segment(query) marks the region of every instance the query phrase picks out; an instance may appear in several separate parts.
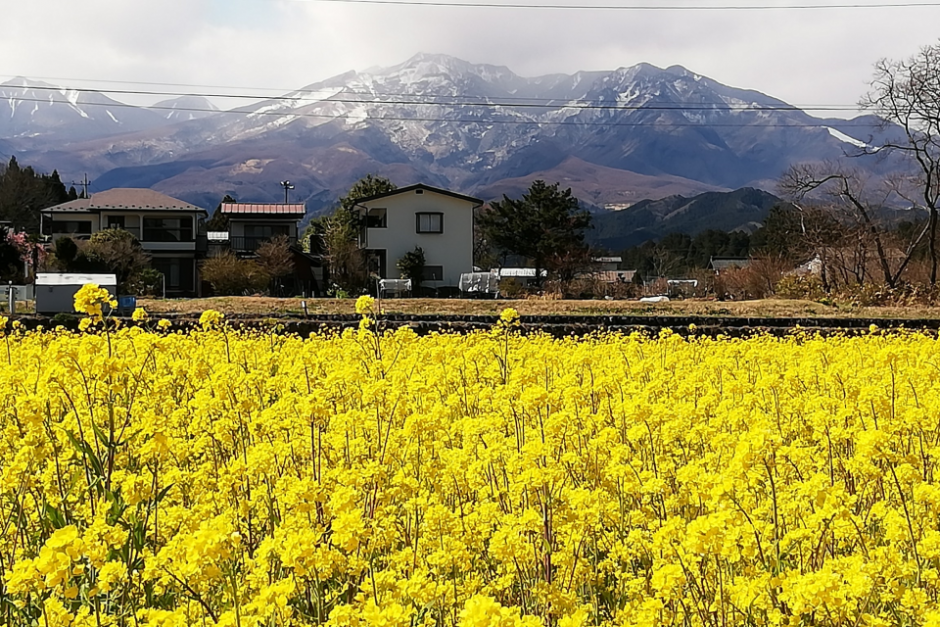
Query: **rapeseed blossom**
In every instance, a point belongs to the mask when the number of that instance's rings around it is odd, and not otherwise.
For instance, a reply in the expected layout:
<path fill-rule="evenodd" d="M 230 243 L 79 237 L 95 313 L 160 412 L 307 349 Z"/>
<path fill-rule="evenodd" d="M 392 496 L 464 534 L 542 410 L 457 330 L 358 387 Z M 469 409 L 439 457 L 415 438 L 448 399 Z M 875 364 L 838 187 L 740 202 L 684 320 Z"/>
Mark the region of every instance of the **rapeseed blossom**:
<path fill-rule="evenodd" d="M 613 627 L 787 625 L 863 626 L 938 625 L 940 588 L 940 355 L 936 338 L 919 333 L 872 333 L 859 336 L 721 339 L 665 333 L 657 337 L 600 333 L 579 339 L 517 333 L 518 313 L 506 311 L 491 333 L 417 335 L 407 328 L 376 335 L 374 325 L 302 338 L 227 327 L 220 312 L 208 313 L 189 333 L 162 333 L 135 326 L 94 334 L 21 330 L 4 336 L 9 355 L 0 363 L 0 625 L 283 626 Z M 108 297 L 88 289 L 81 299 L 90 321 Z M 374 303 L 363 300 L 360 315 L 375 316 Z"/>
<path fill-rule="evenodd" d="M 355 307 L 356 313 L 360 315 L 374 314 L 375 297 L 367 295 L 363 295 L 356 300 Z"/>
<path fill-rule="evenodd" d="M 215 310 L 210 309 L 203 312 L 200 317 L 199 324 L 206 330 L 210 330 L 221 325 L 224 320 L 224 314 Z"/>
<path fill-rule="evenodd" d="M 106 288 L 102 288 L 93 283 L 89 283 L 82 286 L 76 293 L 74 297 L 74 308 L 76 312 L 83 313 L 90 318 L 93 322 L 97 322 L 101 320 L 104 314 L 103 308 L 106 304 L 112 308 L 117 307 L 117 301 L 113 299 Z"/>

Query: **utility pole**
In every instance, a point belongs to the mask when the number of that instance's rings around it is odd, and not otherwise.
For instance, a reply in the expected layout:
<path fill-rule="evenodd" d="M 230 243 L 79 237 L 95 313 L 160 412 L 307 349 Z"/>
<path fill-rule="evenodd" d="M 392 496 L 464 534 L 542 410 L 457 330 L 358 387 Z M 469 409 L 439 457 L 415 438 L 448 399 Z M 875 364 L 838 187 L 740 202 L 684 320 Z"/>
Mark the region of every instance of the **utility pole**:
<path fill-rule="evenodd" d="M 87 173 L 85 173 L 82 181 L 72 181 L 69 185 L 78 185 L 82 186 L 83 190 L 82 194 L 82 198 L 89 198 L 88 193 L 88 188 L 91 183 L 88 179 Z"/>
<path fill-rule="evenodd" d="M 294 189 L 294 185 L 291 184 L 289 180 L 280 181 L 280 185 L 284 188 L 285 198 L 285 204 L 289 204 L 289 190 Z"/>

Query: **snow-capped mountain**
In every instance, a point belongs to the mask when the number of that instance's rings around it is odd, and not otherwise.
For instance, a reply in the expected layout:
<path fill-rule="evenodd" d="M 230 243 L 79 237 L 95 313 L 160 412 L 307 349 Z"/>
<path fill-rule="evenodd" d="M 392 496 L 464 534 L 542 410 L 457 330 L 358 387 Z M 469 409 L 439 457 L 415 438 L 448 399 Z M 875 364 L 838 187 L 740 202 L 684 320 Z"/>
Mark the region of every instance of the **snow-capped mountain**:
<path fill-rule="evenodd" d="M 97 138 L 149 129 L 164 123 L 158 115 L 150 111 L 118 102 L 100 93 L 62 88 L 40 81 L 33 81 L 20 77 L 0 84 L 0 138 L 33 138 L 37 140 L 50 140 L 58 143 Z"/>
<path fill-rule="evenodd" d="M 591 203 L 599 205 L 634 202 L 654 194 L 658 182 L 668 179 L 670 193 L 699 192 L 750 186 L 769 188 L 790 163 L 842 158 L 879 132 L 877 119 L 821 120 L 760 92 L 730 87 L 678 66 L 663 69 L 644 64 L 613 70 L 524 78 L 502 66 L 475 64 L 444 55 L 420 54 L 399 65 L 345 73 L 231 112 L 186 121 L 186 114 L 209 106 L 192 101 L 164 106 L 177 109 L 146 111 L 173 126 L 86 142 L 55 154 L 60 172 L 78 164 L 96 174 L 99 186 L 149 186 L 210 207 L 226 192 L 244 200 L 276 200 L 281 192 L 277 182 L 289 178 L 296 186 L 295 197 L 307 199 L 312 211 L 331 202 L 359 177 L 372 171 L 404 185 L 419 180 L 469 193 L 506 188 L 500 181 L 521 185 L 536 175 L 591 190 Z M 17 144 L 42 163 L 54 156 L 43 151 L 41 137 L 29 144 L 20 132 L 8 132 L 0 120 L 0 137 L 18 137 Z M 108 116 L 109 107 L 83 107 L 75 101 L 76 115 Z M 888 169 L 890 161 L 858 162 L 861 167 Z M 48 89 L 42 94 L 72 103 L 66 95 Z M 615 170 L 643 176 L 605 176 Z M 10 108 L 24 111 L 22 102 Z"/>
<path fill-rule="evenodd" d="M 158 102 L 149 109 L 158 113 L 171 122 L 196 120 L 210 116 L 220 110 L 209 100 L 202 96 L 187 95 Z"/>

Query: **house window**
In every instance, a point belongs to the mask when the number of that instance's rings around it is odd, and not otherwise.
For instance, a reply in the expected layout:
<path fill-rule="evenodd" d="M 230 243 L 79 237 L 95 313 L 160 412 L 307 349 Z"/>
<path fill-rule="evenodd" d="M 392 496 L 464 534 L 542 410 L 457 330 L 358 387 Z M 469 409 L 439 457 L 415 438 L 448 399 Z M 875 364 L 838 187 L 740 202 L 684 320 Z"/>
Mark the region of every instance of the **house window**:
<path fill-rule="evenodd" d="M 289 225 L 283 224 L 246 224 L 244 227 L 244 233 L 246 237 L 262 238 L 267 239 L 282 235 L 286 236 L 290 236 L 290 229 Z"/>
<path fill-rule="evenodd" d="M 443 213 L 416 213 L 416 233 L 443 233 Z"/>
<path fill-rule="evenodd" d="M 415 189 L 415 194 L 418 195 L 422 195 L 424 192 L 424 190 L 422 189 L 417 189 L 416 191 Z"/>
<path fill-rule="evenodd" d="M 111 229 L 125 229 L 125 216 L 108 216 L 107 218 L 108 228 Z"/>
<path fill-rule="evenodd" d="M 192 218 L 188 216 L 177 218 L 144 218 L 143 225 L 143 240 L 147 242 L 190 242 L 194 241 L 193 236 Z"/>
<path fill-rule="evenodd" d="M 383 208 L 375 208 L 369 210 L 367 216 L 367 228 L 387 228 L 387 209 Z"/>
<path fill-rule="evenodd" d="M 443 266 L 439 265 L 427 265 L 423 267 L 422 281 L 443 281 Z"/>

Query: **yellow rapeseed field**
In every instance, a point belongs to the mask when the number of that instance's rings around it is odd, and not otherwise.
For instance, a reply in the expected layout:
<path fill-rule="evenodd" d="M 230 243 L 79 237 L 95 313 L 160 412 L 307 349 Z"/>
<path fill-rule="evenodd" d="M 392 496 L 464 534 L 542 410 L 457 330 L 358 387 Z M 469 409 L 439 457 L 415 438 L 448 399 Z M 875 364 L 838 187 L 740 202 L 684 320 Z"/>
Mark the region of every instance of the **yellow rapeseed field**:
<path fill-rule="evenodd" d="M 108 295 L 88 288 L 75 304 L 89 316 L 82 332 L 24 330 L 0 319 L 0 624 L 15 626 L 413 626 L 515 627 L 530 626 L 940 625 L 940 480 L 940 346 L 935 338 L 916 333 L 884 334 L 874 329 L 863 337 L 718 338 L 613 334 L 565 340 L 517 332 L 517 315 L 508 310 L 490 333 L 418 336 L 406 329 L 377 335 L 369 298 L 357 303 L 364 320 L 358 330 L 303 338 L 230 328 L 218 312 L 205 313 L 199 331 L 169 332 L 141 311 L 134 316 L 143 327 L 119 328 L 101 312 Z"/>

